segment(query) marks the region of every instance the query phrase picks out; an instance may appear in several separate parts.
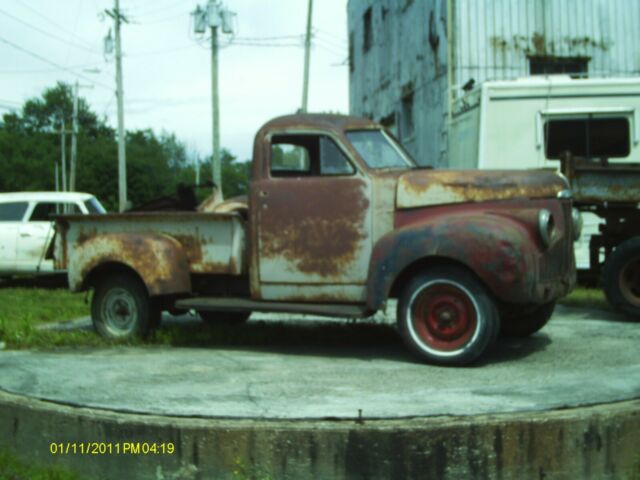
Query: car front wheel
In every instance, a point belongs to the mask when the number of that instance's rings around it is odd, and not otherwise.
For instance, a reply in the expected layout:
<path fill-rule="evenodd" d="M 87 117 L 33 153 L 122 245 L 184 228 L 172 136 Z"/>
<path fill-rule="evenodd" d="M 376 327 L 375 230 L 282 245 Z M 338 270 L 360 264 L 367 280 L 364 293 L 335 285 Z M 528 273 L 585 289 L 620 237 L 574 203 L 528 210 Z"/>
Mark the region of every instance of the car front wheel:
<path fill-rule="evenodd" d="M 426 272 L 415 277 L 408 283 L 399 300 L 397 320 L 400 333 L 408 347 L 421 358 L 430 363 L 445 365 L 463 365 L 471 363 L 487 350 L 497 336 L 500 321 L 497 309 L 482 283 L 469 272 L 462 268 L 454 266 L 441 266 L 430 269 Z"/>

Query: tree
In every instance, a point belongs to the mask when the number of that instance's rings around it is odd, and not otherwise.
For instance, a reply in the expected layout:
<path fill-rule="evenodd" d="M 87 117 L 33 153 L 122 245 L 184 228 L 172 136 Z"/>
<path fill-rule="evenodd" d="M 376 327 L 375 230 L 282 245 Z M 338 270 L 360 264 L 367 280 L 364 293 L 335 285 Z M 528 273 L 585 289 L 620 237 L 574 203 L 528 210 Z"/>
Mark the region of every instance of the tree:
<path fill-rule="evenodd" d="M 0 176 L 0 191 L 54 190 L 54 169 L 61 156 L 60 131 L 63 121 L 67 130 L 71 128 L 73 108 L 73 90 L 70 85 L 59 82 L 55 87 L 45 90 L 41 98 L 33 98 L 26 101 L 20 112 L 5 114 L 0 123 Z M 193 155 L 188 154 L 185 145 L 171 132 L 163 132 L 158 136 L 150 129 L 126 132 L 128 196 L 134 207 L 159 197 L 175 195 L 178 185 L 196 185 Z M 114 130 L 95 114 L 83 98 L 78 99 L 78 137 L 77 190 L 95 194 L 109 210 L 116 210 L 118 203 L 117 144 Z M 223 150 L 222 162 L 223 192 L 226 198 L 246 194 L 248 188 L 249 162 L 240 162 L 227 150 Z M 211 178 L 210 161 L 203 165 L 200 177 L 203 182 Z M 201 199 L 209 193 L 203 190 L 200 194 Z"/>

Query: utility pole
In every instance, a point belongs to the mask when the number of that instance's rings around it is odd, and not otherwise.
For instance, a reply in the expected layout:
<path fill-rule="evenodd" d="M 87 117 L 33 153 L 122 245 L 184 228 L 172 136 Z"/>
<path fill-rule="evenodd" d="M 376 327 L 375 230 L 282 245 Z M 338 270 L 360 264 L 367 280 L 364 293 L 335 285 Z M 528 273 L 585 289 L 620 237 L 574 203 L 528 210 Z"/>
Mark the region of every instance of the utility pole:
<path fill-rule="evenodd" d="M 67 183 L 66 160 L 66 137 L 65 124 L 64 119 L 62 121 L 60 135 L 61 133 L 61 160 L 62 182 L 62 191 L 65 192 L 67 191 Z"/>
<path fill-rule="evenodd" d="M 77 144 L 78 122 L 77 118 L 78 116 L 78 97 L 79 85 L 77 80 L 74 87 L 73 109 L 72 124 L 71 155 L 70 167 L 69 190 L 73 192 L 76 188 L 76 173 L 77 151 Z"/>
<path fill-rule="evenodd" d="M 218 29 L 220 26 L 223 34 L 233 34 L 234 30 L 233 24 L 233 20 L 235 13 L 227 9 L 217 0 L 209 0 L 208 4 L 203 8 L 198 5 L 192 14 L 194 23 L 194 32 L 199 35 L 204 35 L 209 27 L 211 35 L 211 79 L 212 101 L 212 164 L 213 182 L 218 189 L 221 197 L 222 195 L 221 163 L 220 152 L 220 116 L 219 101 L 218 78 Z"/>
<path fill-rule="evenodd" d="M 121 14 L 119 7 L 119 0 L 115 0 L 115 7 L 113 11 L 106 10 L 105 12 L 114 19 L 115 26 L 116 74 L 118 117 L 118 175 L 119 197 L 119 211 L 122 212 L 127 209 L 127 189 L 125 135 L 124 120 L 124 98 L 122 75 L 121 30 L 120 32 L 121 22 L 128 22 L 125 16 Z"/>
<path fill-rule="evenodd" d="M 302 106 L 301 110 L 303 113 L 307 113 L 308 103 L 308 96 L 309 74 L 310 55 L 311 39 L 312 18 L 313 0 L 308 0 L 308 5 L 307 20 L 305 42 L 304 74 L 303 81 Z"/>
<path fill-rule="evenodd" d="M 217 24 L 220 22 L 210 21 L 211 29 L 211 78 L 212 100 L 212 138 L 213 154 L 212 158 L 213 182 L 219 190 L 221 196 L 222 194 L 221 170 L 220 153 L 219 108 L 218 75 L 218 39 Z M 216 10 L 218 6 L 214 0 L 210 0 L 209 6 L 215 5 Z"/>

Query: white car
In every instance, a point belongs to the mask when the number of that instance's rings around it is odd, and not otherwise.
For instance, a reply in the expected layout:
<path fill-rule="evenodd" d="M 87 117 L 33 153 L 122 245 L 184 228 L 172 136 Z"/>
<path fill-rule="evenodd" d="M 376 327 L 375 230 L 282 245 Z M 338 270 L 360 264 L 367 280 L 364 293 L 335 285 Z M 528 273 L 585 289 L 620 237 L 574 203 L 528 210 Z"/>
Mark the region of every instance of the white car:
<path fill-rule="evenodd" d="M 53 224 L 51 217 L 58 214 L 104 214 L 105 210 L 98 200 L 91 194 L 71 192 L 18 192 L 16 193 L 0 193 L 0 276 L 9 276 L 18 274 L 44 274 L 54 272 L 53 260 L 44 258 L 54 234 Z"/>

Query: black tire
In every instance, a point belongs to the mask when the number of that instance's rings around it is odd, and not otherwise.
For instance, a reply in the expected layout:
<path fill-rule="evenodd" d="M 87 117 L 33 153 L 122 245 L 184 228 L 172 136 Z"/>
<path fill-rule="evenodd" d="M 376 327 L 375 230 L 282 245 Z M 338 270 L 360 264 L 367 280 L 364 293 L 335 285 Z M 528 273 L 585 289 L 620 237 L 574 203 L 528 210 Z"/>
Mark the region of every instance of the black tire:
<path fill-rule="evenodd" d="M 553 314 L 557 302 L 553 301 L 535 307 L 518 314 L 514 312 L 502 315 L 501 320 L 501 334 L 508 337 L 523 338 L 530 336 L 544 327 L 548 322 Z"/>
<path fill-rule="evenodd" d="M 249 318 L 252 312 L 241 312 L 219 311 L 198 311 L 200 318 L 207 324 L 213 326 L 222 324 L 231 325 L 235 325 L 245 323 Z"/>
<path fill-rule="evenodd" d="M 155 302 L 150 299 L 145 286 L 138 278 L 133 275 L 125 273 L 118 273 L 107 276 L 96 285 L 91 307 L 91 315 L 95 330 L 102 336 L 109 339 L 129 339 L 135 337 L 146 337 L 152 329 L 160 323 L 160 311 Z"/>
<path fill-rule="evenodd" d="M 430 269 L 426 272 L 413 278 L 406 286 L 399 299 L 397 319 L 399 331 L 406 345 L 422 359 L 430 363 L 442 365 L 463 365 L 471 363 L 486 351 L 494 341 L 500 328 L 500 321 L 496 305 L 481 282 L 465 269 L 454 266 L 441 266 Z"/>
<path fill-rule="evenodd" d="M 603 271 L 603 281 L 604 291 L 608 301 L 614 308 L 626 314 L 636 318 L 640 318 L 640 237 L 634 237 L 620 244 L 607 259 Z"/>

